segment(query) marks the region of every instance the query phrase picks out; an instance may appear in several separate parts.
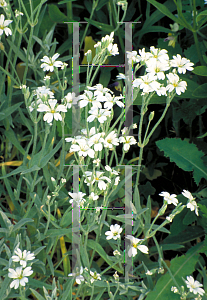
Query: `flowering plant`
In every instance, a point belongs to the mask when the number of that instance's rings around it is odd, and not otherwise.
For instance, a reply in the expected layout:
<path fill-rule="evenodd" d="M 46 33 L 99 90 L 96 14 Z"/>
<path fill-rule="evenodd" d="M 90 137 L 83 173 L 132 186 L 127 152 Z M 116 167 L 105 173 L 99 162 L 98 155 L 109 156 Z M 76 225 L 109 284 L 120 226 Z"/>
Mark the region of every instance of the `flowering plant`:
<path fill-rule="evenodd" d="M 194 69 L 195 63 L 177 53 L 172 53 L 163 47 L 153 46 L 126 52 L 125 75 L 118 70 L 117 80 L 122 81 L 120 89 L 115 91 L 101 75 L 98 83 L 97 76 L 109 61 L 114 62 L 123 54 L 122 32 L 120 26 L 125 17 L 128 3 L 124 0 L 109 2 L 110 24 L 116 23 L 116 29 L 111 25 L 106 26 L 103 32 L 110 32 L 94 43 L 92 49 L 84 49 L 84 55 L 87 62 L 85 81 L 80 92 L 76 88 L 76 56 L 63 56 L 63 47 L 56 50 L 57 41 L 52 42 L 54 28 L 39 39 L 39 22 L 44 19 L 46 8 L 42 0 L 37 5 L 29 0 L 29 10 L 22 0 L 18 1 L 20 11 L 12 4 L 3 0 L 0 4 L 3 13 L 0 17 L 1 61 L 7 58 L 5 66 L 0 66 L 2 83 L 0 87 L 1 105 L 0 119 L 3 134 L 1 150 L 5 151 L 1 161 L 0 190 L 3 195 L 0 213 L 0 257 L 1 270 L 0 293 L 3 299 L 61 299 L 135 299 L 144 300 L 169 299 L 177 296 L 182 299 L 205 298 L 205 271 L 203 259 L 198 253 L 205 253 L 205 243 L 200 239 L 204 233 L 204 216 L 206 212 L 202 199 L 205 191 L 194 193 L 180 186 L 170 193 L 161 184 L 156 192 L 151 183 L 143 184 L 146 178 L 150 180 L 159 177 L 159 170 L 152 171 L 145 161 L 145 150 L 159 130 L 161 122 L 166 120 L 173 104 L 180 97 L 184 97 L 190 87 L 188 78 Z M 191 172 L 196 184 L 207 177 L 202 151 L 197 150 L 196 145 L 176 138 L 175 140 L 159 140 L 156 145 L 183 170 Z M 151 111 L 152 99 L 164 99 L 161 112 Z M 52 18 L 64 15 L 51 4 L 47 17 Z M 90 22 L 94 12 L 98 12 L 104 5 L 93 0 Z M 128 115 L 138 100 L 138 114 L 129 121 Z M 183 253 L 169 261 L 166 257 L 169 250 Z M 21 50 L 21 38 L 28 46 Z M 67 10 L 72 12 L 72 4 L 68 2 Z M 199 274 L 194 274 L 195 268 L 199 268 Z M 195 244 L 188 247 L 190 242 L 197 240 Z M 100 29 L 104 26 L 94 22 Z M 17 64 L 17 57 L 23 61 Z M 183 234 L 187 237 L 182 241 Z"/>

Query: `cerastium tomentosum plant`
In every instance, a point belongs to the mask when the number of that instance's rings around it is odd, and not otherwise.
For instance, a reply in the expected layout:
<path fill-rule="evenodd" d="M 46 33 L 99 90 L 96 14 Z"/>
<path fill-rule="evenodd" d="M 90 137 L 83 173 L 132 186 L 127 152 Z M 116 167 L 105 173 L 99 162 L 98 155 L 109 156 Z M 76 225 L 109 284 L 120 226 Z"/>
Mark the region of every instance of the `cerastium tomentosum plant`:
<path fill-rule="evenodd" d="M 70 296 L 94 299 L 96 292 L 108 294 L 111 299 L 118 299 L 119 296 L 136 291 L 141 300 L 153 290 L 152 276 L 161 276 L 167 269 L 173 281 L 171 291 L 180 295 L 185 299 L 194 295 L 200 299 L 205 293 L 200 282 L 194 280 L 193 276 L 187 276 L 187 280 L 183 279 L 189 291 L 185 293 L 185 288 L 178 283 L 164 259 L 162 251 L 155 236 L 158 231 L 169 232 L 165 227 L 186 207 L 199 216 L 196 198 L 185 189 L 180 196 L 163 191 L 159 195 L 163 197 L 163 204 L 152 222 L 148 211 L 151 206 L 150 196 L 146 208 L 141 207 L 138 189 L 144 149 L 158 126 L 164 118 L 174 97 L 185 92 L 188 84 L 178 76 L 193 70 L 193 63 L 177 54 L 170 59 L 167 50 L 153 47 L 147 52 L 144 48 L 138 51 L 127 52 L 128 62 L 134 71 L 131 77 L 120 73 L 117 78 L 132 86 L 133 95 L 127 95 L 134 98 L 141 97 L 139 124 L 132 124 L 130 128 L 124 127 L 124 118 L 128 109 L 125 105 L 125 94 L 115 95 L 112 90 L 99 83 L 93 84 L 98 72 L 109 56 L 119 55 L 118 45 L 114 43 L 114 31 L 95 44 L 96 55 L 92 58 L 92 51 L 88 50 L 86 54 L 88 64 L 85 91 L 79 96 L 67 90 L 67 64 L 61 61 L 60 54 L 55 52 L 54 46 L 47 56 L 39 52 L 39 65 L 35 67 L 35 76 L 44 74 L 40 81 L 44 85 L 30 87 L 25 74 L 22 82 L 19 86 L 24 96 L 28 116 L 24 120 L 32 132 L 32 138 L 23 162 L 18 185 L 15 189 L 15 199 L 21 202 L 20 210 L 22 215 L 22 220 L 17 218 L 14 224 L 10 221 L 11 216 L 1 211 L 1 216 L 7 226 L 5 233 L 10 242 L 14 242 L 13 254 L 6 245 L 2 248 L 9 260 L 3 259 L 5 285 L 8 280 L 8 296 L 13 288 L 20 291 L 19 299 L 24 299 L 31 291 L 34 296 L 42 300 L 39 288 L 34 290 L 38 280 L 44 280 L 42 295 L 49 299 L 67 299 L 64 293 L 70 293 Z M 133 212 L 133 233 L 125 236 L 130 242 L 130 246 L 124 250 L 124 225 L 125 219 L 123 214 L 117 215 L 115 219 L 118 223 L 110 224 L 111 220 L 107 210 L 125 180 L 119 167 L 113 167 L 114 159 L 117 166 L 123 165 L 125 157 L 132 146 L 139 150 L 139 159 L 135 176 L 132 208 Z M 71 272 L 70 261 L 71 251 L 66 249 L 71 241 L 72 209 L 75 202 L 80 208 L 80 221 L 81 261 L 80 266 Z M 66 114 L 73 108 L 73 102 L 78 102 L 82 118 L 80 131 L 77 136 L 65 137 Z M 143 125 L 150 101 L 155 94 L 166 97 L 165 107 L 161 116 L 151 128 L 155 113 L 151 112 L 148 117 L 148 121 L 145 131 Z M 136 270 L 136 281 L 123 282 L 123 278 L 124 268 L 125 255 L 131 257 L 134 262 L 143 261 Z M 81 172 L 78 192 L 71 189 L 66 193 L 66 184 L 71 180 L 71 165 L 79 165 Z M 152 238 L 157 249 L 159 259 L 155 266 L 145 265 L 142 258 L 151 254 L 149 238 Z M 32 252 L 29 236 L 26 237 L 27 251 L 22 245 L 22 241 L 25 237 L 27 222 L 32 235 L 43 245 Z M 13 21 L 1 14 L 0 21 L 0 35 L 12 36 L 12 30 L 8 27 Z M 73 155 L 75 160 L 65 170 L 65 158 Z M 129 134 L 130 130 L 138 128 L 138 140 Z M 114 106 L 118 106 L 120 113 L 114 122 Z M 33 61 L 29 51 L 26 55 L 27 66 Z M 174 209 L 165 217 L 168 205 L 175 205 Z M 145 69 L 144 75 L 137 77 L 137 72 L 140 67 Z M 125 9 L 127 5 L 125 1 L 118 1 L 117 5 Z M 26 203 L 20 199 L 20 192 L 26 192 Z M 60 158 L 55 162 L 54 155 L 61 148 Z M 51 73 L 44 72 L 53 72 L 57 79 L 55 85 L 51 79 Z M 52 296 L 48 292 L 48 285 L 52 281 Z M 56 146 L 57 127 L 61 138 Z M 155 224 L 159 217 L 165 218 L 160 225 Z M 23 235 L 13 236 L 20 227 Z M 41 181 L 47 184 L 45 190 L 41 191 Z M 46 254 L 38 259 L 34 259 L 41 251 Z M 120 157 L 117 149 L 118 145 L 123 145 Z M 16 17 L 20 20 L 22 13 L 16 11 Z M 6 1 L 1 1 L 0 6 L 6 8 Z M 46 273 L 43 265 L 47 262 L 49 266 Z M 22 182 L 26 182 L 25 189 L 21 189 Z M 179 199 L 188 199 L 185 205 Z M 34 230 L 32 223 L 34 221 L 38 229 Z M 29 21 L 33 25 L 38 20 L 34 19 Z M 57 249 L 60 241 L 61 256 Z M 57 286 L 54 279 L 59 275 Z M 58 268 L 63 264 L 63 272 Z M 9 186 L 6 176 L 5 178 L 7 187 Z M 78 285 L 73 286 L 74 280 Z M 30 36 L 28 42 L 32 44 Z M 98 65 L 94 72 L 94 65 Z M 17 86 L 17 81 L 13 80 Z"/>

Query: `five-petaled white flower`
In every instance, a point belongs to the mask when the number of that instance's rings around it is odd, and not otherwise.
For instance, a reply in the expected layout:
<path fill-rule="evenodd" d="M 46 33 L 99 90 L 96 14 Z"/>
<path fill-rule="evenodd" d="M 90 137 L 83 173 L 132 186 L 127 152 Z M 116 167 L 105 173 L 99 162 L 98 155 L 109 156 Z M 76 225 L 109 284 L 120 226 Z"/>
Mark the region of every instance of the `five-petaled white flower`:
<path fill-rule="evenodd" d="M 84 283 L 84 279 L 83 275 L 80 274 L 83 274 L 83 268 L 81 265 L 79 273 L 77 269 L 77 273 L 71 273 L 67 275 L 70 276 L 76 276 L 76 280 L 75 278 L 77 284 L 81 284 L 82 280 Z"/>
<path fill-rule="evenodd" d="M 54 119 L 58 121 L 58 120 L 62 121 L 62 117 L 60 113 L 58 112 L 67 112 L 67 110 L 66 106 L 62 105 L 57 105 L 57 101 L 55 98 L 54 100 L 50 99 L 48 102 L 48 105 L 44 104 L 39 104 L 37 111 L 42 112 L 46 112 L 43 119 L 45 121 L 47 121 L 47 123 L 51 123 L 53 120 L 53 116 L 54 118 Z"/>
<path fill-rule="evenodd" d="M 92 283 L 97 280 L 101 280 L 100 274 L 95 271 L 95 272 L 90 271 L 90 274 L 92 278 L 90 280 L 91 284 Z"/>
<path fill-rule="evenodd" d="M 32 260 L 36 259 L 35 258 L 34 253 L 29 252 L 31 251 L 24 250 L 23 252 L 18 248 L 13 252 L 17 255 L 14 255 L 11 257 L 14 262 L 20 262 L 20 265 L 22 265 L 24 269 L 26 267 L 27 261 Z"/>
<path fill-rule="evenodd" d="M 87 120 L 89 123 L 93 121 L 95 118 L 98 119 L 99 123 L 104 123 L 107 119 L 107 117 L 111 115 L 111 112 L 105 109 L 99 109 L 96 107 L 92 107 L 89 111 L 90 115 L 91 114 L 87 119 Z"/>
<path fill-rule="evenodd" d="M 182 73 L 185 74 L 186 72 L 186 70 L 192 71 L 195 68 L 191 67 L 195 64 L 191 62 L 190 61 L 190 60 L 181 57 L 180 54 L 177 54 L 177 56 L 173 56 L 173 58 L 170 62 L 171 66 L 173 67 L 177 67 L 178 69 L 178 73 Z"/>
<path fill-rule="evenodd" d="M 137 143 L 136 139 L 132 136 L 121 136 L 123 137 L 119 137 L 119 142 L 124 144 L 124 151 L 126 152 L 130 149 L 130 145 L 133 145 Z"/>
<path fill-rule="evenodd" d="M 196 201 L 194 201 L 195 199 L 189 191 L 185 190 L 184 189 L 182 193 L 184 197 L 188 198 L 187 208 L 188 208 L 192 211 L 196 210 L 195 211 L 196 215 L 199 216 L 198 211 L 198 207 Z"/>
<path fill-rule="evenodd" d="M 57 53 L 53 55 L 51 59 L 51 57 L 44 56 L 41 60 L 43 62 L 40 67 L 43 68 L 43 71 L 48 71 L 52 72 L 54 71 L 54 67 L 58 67 L 57 68 L 62 66 L 64 64 L 60 61 L 54 61 L 61 55 Z"/>
<path fill-rule="evenodd" d="M 178 203 L 177 195 L 175 194 L 170 195 L 168 192 L 163 192 L 159 194 L 160 196 L 164 197 L 164 201 L 167 201 L 168 204 L 174 204 L 176 207 Z"/>
<path fill-rule="evenodd" d="M 149 250 L 147 246 L 143 245 L 139 245 L 140 241 L 142 241 L 142 239 L 139 239 L 132 236 L 131 235 L 127 235 L 126 238 L 130 240 L 132 245 L 128 252 L 129 257 L 133 256 L 134 257 L 137 253 L 137 249 L 142 252 L 146 254 L 150 253 L 149 252 Z"/>
<path fill-rule="evenodd" d="M 14 21 L 10 20 L 5 20 L 5 18 L 3 14 L 1 14 L 0 19 L 0 37 L 3 33 L 4 31 L 7 36 L 9 35 L 13 35 L 12 34 L 11 28 L 10 30 L 7 26 Z"/>
<path fill-rule="evenodd" d="M 8 272 L 8 277 L 11 278 L 16 279 L 11 282 L 10 287 L 11 288 L 17 289 L 20 286 L 18 285 L 24 286 L 28 282 L 28 278 L 27 277 L 31 275 L 34 272 L 31 269 L 31 267 L 26 267 L 24 270 L 22 266 L 21 267 L 17 267 L 16 270 L 10 268 L 8 269 L 9 273 Z"/>
<path fill-rule="evenodd" d="M 184 93 L 187 87 L 187 82 L 185 81 L 180 81 L 180 79 L 178 75 L 176 74 L 170 73 L 166 75 L 168 79 L 168 85 L 166 86 L 166 90 L 169 90 L 167 91 L 172 92 L 175 88 L 176 93 L 179 95 L 181 95 L 181 93 Z"/>
<path fill-rule="evenodd" d="M 185 282 L 190 291 L 191 292 L 195 294 L 199 294 L 202 295 L 206 292 L 201 288 L 203 286 L 199 281 L 195 280 L 194 279 L 192 276 L 187 276 L 187 280 L 185 280 Z"/>
<path fill-rule="evenodd" d="M 106 235 L 107 235 L 106 239 L 108 240 L 113 238 L 114 240 L 118 240 L 116 239 L 120 238 L 120 233 L 121 233 L 123 229 L 119 227 L 121 226 L 117 224 L 113 225 L 110 226 L 110 231 L 106 231 L 105 234 Z"/>

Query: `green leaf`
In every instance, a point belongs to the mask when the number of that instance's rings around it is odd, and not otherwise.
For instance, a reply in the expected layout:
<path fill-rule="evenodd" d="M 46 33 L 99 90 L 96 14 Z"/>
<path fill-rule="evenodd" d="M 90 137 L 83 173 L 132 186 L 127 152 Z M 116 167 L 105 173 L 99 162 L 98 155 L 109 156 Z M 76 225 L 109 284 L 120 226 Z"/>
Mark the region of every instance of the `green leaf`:
<path fill-rule="evenodd" d="M 110 25 L 101 23 L 87 18 L 85 17 L 84 19 L 90 24 L 96 27 L 101 30 L 108 32 L 112 32 L 114 28 Z"/>
<path fill-rule="evenodd" d="M 199 151 L 195 144 L 191 143 L 188 142 L 179 138 L 169 139 L 171 138 L 167 138 L 162 140 L 156 142 L 156 143 L 158 147 L 161 151 L 164 151 L 164 156 L 169 157 L 171 162 L 175 162 L 178 167 L 183 169 L 185 171 L 189 171 L 187 172 L 193 171 L 193 177 L 195 181 L 196 184 L 198 185 L 201 179 L 202 178 L 203 178 L 207 179 L 207 175 L 206 168 L 201 158 L 205 154 L 201 151 Z"/>
<path fill-rule="evenodd" d="M 24 166 L 21 166 L 17 168 L 13 171 L 1 177 L 0 178 L 1 179 L 7 178 L 14 175 L 21 173 L 21 172 L 26 170 L 28 169 Z"/>
<path fill-rule="evenodd" d="M 61 139 L 54 149 L 50 151 L 50 154 L 49 152 L 46 156 L 42 158 L 40 164 L 40 168 L 43 168 L 54 155 L 60 148 L 62 145 L 62 139 Z"/>
<path fill-rule="evenodd" d="M 9 130 L 4 131 L 4 134 L 9 140 L 24 156 L 25 153 L 25 151 L 18 141 L 15 133 L 10 127 Z"/>
<path fill-rule="evenodd" d="M 0 117 L 0 121 L 1 121 L 6 118 L 19 108 L 23 102 L 20 102 L 12 106 L 7 108 L 1 112 Z"/>
<path fill-rule="evenodd" d="M 63 236 L 68 234 L 72 234 L 72 228 L 65 229 L 61 229 L 62 228 L 58 229 L 51 229 L 47 231 L 47 236 L 54 237 L 58 237 Z"/>
<path fill-rule="evenodd" d="M 195 91 L 194 89 L 193 95 L 194 97 L 199 98 L 206 98 L 207 92 L 206 94 L 207 88 L 207 83 L 205 83 L 201 85 L 197 88 L 196 89 Z"/>
<path fill-rule="evenodd" d="M 95 249 L 95 251 L 109 264 L 107 265 L 112 265 L 113 261 L 109 258 L 105 251 L 100 244 L 95 241 L 90 239 L 89 241 L 88 239 L 87 245 L 89 248 L 94 249 Z M 114 264 L 113 268 L 122 274 L 123 274 L 123 272 L 120 268 L 115 265 Z"/>
<path fill-rule="evenodd" d="M 56 23 L 63 23 L 65 20 L 65 22 L 69 21 L 66 15 L 61 12 L 57 5 L 51 4 L 52 5 L 48 5 L 49 11 L 49 15 L 52 21 Z"/>
<path fill-rule="evenodd" d="M 176 17 L 171 13 L 167 7 L 166 3 L 162 4 L 154 0 L 148 0 L 148 2 L 155 6 L 159 11 L 171 19 L 175 22 L 189 29 L 190 30 L 192 29 L 191 25 L 186 22 L 183 21 L 180 17 Z"/>
<path fill-rule="evenodd" d="M 205 66 L 197 66 L 197 68 L 196 66 L 192 72 L 197 75 L 203 76 L 207 76 L 207 67 Z"/>
<path fill-rule="evenodd" d="M 43 286 L 48 290 L 52 290 L 52 286 L 46 283 L 41 281 L 42 280 L 37 280 L 30 278 L 29 279 L 29 285 L 34 287 L 37 288 L 43 288 Z"/>
<path fill-rule="evenodd" d="M 179 286 L 183 285 L 183 283 L 182 276 L 185 280 L 186 276 L 189 276 L 195 270 L 195 266 L 198 260 L 198 254 L 201 250 L 203 247 L 203 243 L 200 243 L 193 247 L 188 251 L 186 255 L 183 255 L 179 257 L 177 257 L 171 260 L 171 263 L 170 270 L 173 275 Z M 157 282 L 153 291 L 150 292 L 147 296 L 146 300 L 156 300 L 160 299 L 169 300 L 180 299 L 179 295 L 175 294 L 171 291 L 171 287 L 175 285 L 173 280 L 170 275 L 168 271 L 166 274 L 161 276 Z"/>
<path fill-rule="evenodd" d="M 35 220 L 28 218 L 26 218 L 21 220 L 16 224 L 14 225 L 13 230 L 14 231 L 18 230 L 24 225 L 27 223 L 35 222 L 33 221 Z"/>
<path fill-rule="evenodd" d="M 205 233 L 204 229 L 202 227 L 198 226 L 188 226 L 185 230 L 176 235 L 171 236 L 170 234 L 165 240 L 164 238 L 164 242 L 159 245 L 161 246 L 165 244 L 184 244 L 194 240 L 204 235 Z"/>
<path fill-rule="evenodd" d="M 201 12 L 196 16 L 196 22 L 199 23 L 200 21 L 200 24 L 198 24 L 198 30 L 207 20 L 207 10 L 205 10 Z"/>
<path fill-rule="evenodd" d="M 29 288 L 34 296 L 39 300 L 45 300 L 45 298 L 41 296 L 38 292 L 31 288 Z"/>
<path fill-rule="evenodd" d="M 52 260 L 49 255 L 47 255 L 47 259 L 50 269 L 52 275 L 54 276 L 54 268 Z"/>
<path fill-rule="evenodd" d="M 24 170 L 26 171 L 21 172 L 21 175 L 33 172 L 34 171 L 40 170 L 40 168 L 36 165 L 32 166 L 31 168 Z"/>

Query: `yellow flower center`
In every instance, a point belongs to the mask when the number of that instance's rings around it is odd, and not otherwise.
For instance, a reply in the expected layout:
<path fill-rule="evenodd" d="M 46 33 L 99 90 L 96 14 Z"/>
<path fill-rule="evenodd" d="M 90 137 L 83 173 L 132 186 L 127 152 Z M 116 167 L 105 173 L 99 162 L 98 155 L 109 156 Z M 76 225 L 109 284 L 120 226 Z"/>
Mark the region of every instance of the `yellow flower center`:
<path fill-rule="evenodd" d="M 55 110 L 51 110 L 51 113 L 55 113 Z"/>
<path fill-rule="evenodd" d="M 137 244 L 133 243 L 132 242 L 132 247 L 137 248 Z"/>

